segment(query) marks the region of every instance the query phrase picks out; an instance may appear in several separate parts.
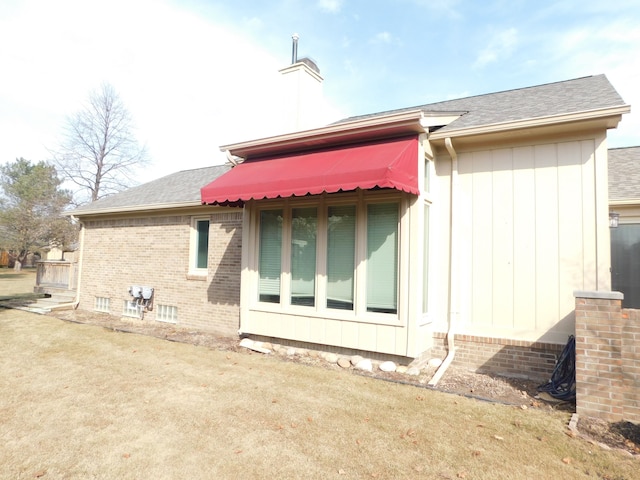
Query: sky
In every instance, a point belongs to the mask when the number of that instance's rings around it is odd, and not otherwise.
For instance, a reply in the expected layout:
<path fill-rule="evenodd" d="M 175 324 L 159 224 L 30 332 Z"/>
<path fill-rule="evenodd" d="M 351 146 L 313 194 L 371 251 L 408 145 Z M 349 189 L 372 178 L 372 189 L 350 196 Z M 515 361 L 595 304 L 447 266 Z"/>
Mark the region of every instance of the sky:
<path fill-rule="evenodd" d="M 135 175 L 139 184 L 181 170 L 224 163 L 219 146 L 284 133 L 273 115 L 281 100 L 278 70 L 291 64 L 293 32 L 299 34 L 298 57 L 312 57 L 321 71 L 326 108 L 321 119 L 327 123 L 346 117 L 571 79 L 604 73 L 632 110 L 609 136 L 609 147 L 640 146 L 640 3 L 636 0 L 551 0 L 241 0 L 1 0 L 0 15 L 0 165 L 22 157 L 32 161 L 48 160 L 60 142 L 67 119 L 82 108 L 90 94 L 106 82 L 114 86 L 134 120 L 136 139 L 148 149 L 151 164 Z"/>

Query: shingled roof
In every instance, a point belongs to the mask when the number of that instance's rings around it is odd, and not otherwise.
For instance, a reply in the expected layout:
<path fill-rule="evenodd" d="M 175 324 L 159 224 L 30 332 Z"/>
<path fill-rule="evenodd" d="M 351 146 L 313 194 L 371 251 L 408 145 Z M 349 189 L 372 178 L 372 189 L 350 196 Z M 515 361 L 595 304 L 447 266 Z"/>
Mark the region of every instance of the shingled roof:
<path fill-rule="evenodd" d="M 457 119 L 440 128 L 438 132 L 444 132 L 497 124 L 625 106 L 625 103 L 603 74 L 536 86 L 445 101 L 412 107 L 347 118 L 333 125 L 419 110 L 429 115 L 452 114 L 460 115 Z M 229 170 L 229 166 L 215 166 L 198 169 L 182 171 L 122 192 L 76 209 L 70 213 L 74 215 L 82 215 L 152 209 L 187 204 L 200 205 L 200 189 Z M 622 182 L 615 182 L 619 195 L 632 193 L 624 190 L 632 187 Z"/>
<path fill-rule="evenodd" d="M 180 205 L 182 206 L 190 204 L 201 205 L 200 189 L 215 179 L 228 171 L 230 167 L 226 165 L 220 165 L 181 171 L 126 190 L 80 207 L 69 213 L 79 216 L 90 214 L 150 209 Z"/>
<path fill-rule="evenodd" d="M 636 199 L 640 199 L 640 145 L 635 147 L 617 148 L 609 149 L 608 154 L 608 174 L 609 196 L 610 201 L 619 201 Z"/>
<path fill-rule="evenodd" d="M 336 123 L 342 123 L 407 111 L 418 110 L 431 114 L 454 112 L 464 112 L 459 118 L 440 129 L 441 132 L 507 122 L 580 112 L 620 106 L 625 106 L 624 101 L 603 74 L 553 83 L 445 101 L 367 115 L 351 117 Z"/>

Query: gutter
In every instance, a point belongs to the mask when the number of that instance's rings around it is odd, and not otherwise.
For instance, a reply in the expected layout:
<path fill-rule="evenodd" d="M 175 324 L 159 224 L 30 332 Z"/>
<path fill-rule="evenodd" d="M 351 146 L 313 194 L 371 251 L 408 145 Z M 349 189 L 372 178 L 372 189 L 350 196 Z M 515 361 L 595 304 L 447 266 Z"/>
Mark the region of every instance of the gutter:
<path fill-rule="evenodd" d="M 191 201 L 187 202 L 176 202 L 170 203 L 148 204 L 136 205 L 119 207 L 77 209 L 62 213 L 66 215 L 74 217 L 94 215 L 99 215 L 119 213 L 138 212 L 169 209 L 193 207 L 201 207 L 201 203 L 198 201 Z"/>
<path fill-rule="evenodd" d="M 50 312 L 52 310 L 71 307 L 75 310 L 78 306 L 80 301 L 80 291 L 82 271 L 83 260 L 84 252 L 84 242 L 85 230 L 84 225 L 80 222 L 81 227 L 80 234 L 80 252 L 77 267 L 78 265 L 77 274 L 76 287 L 76 291 L 74 301 L 69 303 L 61 304 L 56 305 L 49 308 Z"/>
<path fill-rule="evenodd" d="M 630 112 L 630 105 L 628 105 L 588 110 L 577 112 L 553 115 L 549 116 L 502 122 L 495 123 L 456 129 L 453 123 L 449 128 L 445 127 L 439 131 L 433 132 L 430 136 L 430 140 L 445 140 L 452 137 L 482 135 L 492 133 L 502 133 L 506 131 L 545 126 L 589 120 L 593 120 L 623 115 Z"/>
<path fill-rule="evenodd" d="M 458 295 L 456 291 L 459 278 L 459 261 L 457 253 L 459 249 L 458 242 L 459 242 L 456 228 L 455 213 L 458 203 L 458 157 L 450 137 L 445 138 L 445 145 L 451 158 L 450 202 L 449 225 L 450 229 L 449 246 L 449 256 L 448 317 L 447 346 L 448 352 L 443 362 L 428 383 L 428 386 L 435 387 L 438 383 L 454 359 L 456 349 L 454 341 L 455 333 L 455 321 L 458 314 Z"/>
<path fill-rule="evenodd" d="M 300 131 L 233 144 L 220 146 L 220 150 L 245 159 L 248 158 L 292 151 L 307 150 L 332 145 L 358 142 L 369 139 L 408 134 L 418 134 L 425 133 L 425 128 L 420 124 L 425 115 L 420 108 L 382 116 L 368 117 L 348 122 L 340 123 L 314 129 Z"/>

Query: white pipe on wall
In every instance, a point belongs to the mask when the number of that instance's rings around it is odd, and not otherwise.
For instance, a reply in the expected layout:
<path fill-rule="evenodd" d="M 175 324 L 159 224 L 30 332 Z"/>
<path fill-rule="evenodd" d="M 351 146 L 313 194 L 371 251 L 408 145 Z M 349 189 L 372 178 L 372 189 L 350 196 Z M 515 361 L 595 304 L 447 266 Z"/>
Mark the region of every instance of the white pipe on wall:
<path fill-rule="evenodd" d="M 443 362 L 428 383 L 431 386 L 436 386 L 454 359 L 456 349 L 454 340 L 455 330 L 455 325 L 458 313 L 458 298 L 459 262 L 458 258 L 459 244 L 459 240 L 457 232 L 456 210 L 458 205 L 457 197 L 459 188 L 458 183 L 458 158 L 450 137 L 445 138 L 445 145 L 451 158 L 450 195 L 449 229 L 450 233 L 449 242 L 449 274 L 448 297 L 448 321 L 447 344 L 448 353 Z"/>

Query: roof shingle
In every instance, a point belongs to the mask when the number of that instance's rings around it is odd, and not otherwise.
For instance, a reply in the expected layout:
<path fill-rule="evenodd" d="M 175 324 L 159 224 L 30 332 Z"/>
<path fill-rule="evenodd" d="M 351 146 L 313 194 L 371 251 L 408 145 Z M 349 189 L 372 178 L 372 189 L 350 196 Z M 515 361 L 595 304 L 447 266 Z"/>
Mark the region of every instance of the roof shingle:
<path fill-rule="evenodd" d="M 230 167 L 225 165 L 207 167 L 181 171 L 126 190 L 113 195 L 79 207 L 70 213 L 80 215 L 86 212 L 109 211 L 125 208 L 184 203 L 200 204 L 200 189 L 230 169 Z"/>
<path fill-rule="evenodd" d="M 426 113 L 467 112 L 457 119 L 441 129 L 441 131 L 455 130 L 520 120 L 566 114 L 626 105 L 623 100 L 603 74 L 582 78 L 499 92 L 428 104 L 373 114 L 347 118 L 336 123 L 352 121 L 411 110 L 421 110 Z"/>
<path fill-rule="evenodd" d="M 616 201 L 636 199 L 640 199 L 640 145 L 635 147 L 617 148 L 609 149 L 608 154 L 608 174 L 609 196 L 609 201 Z"/>

